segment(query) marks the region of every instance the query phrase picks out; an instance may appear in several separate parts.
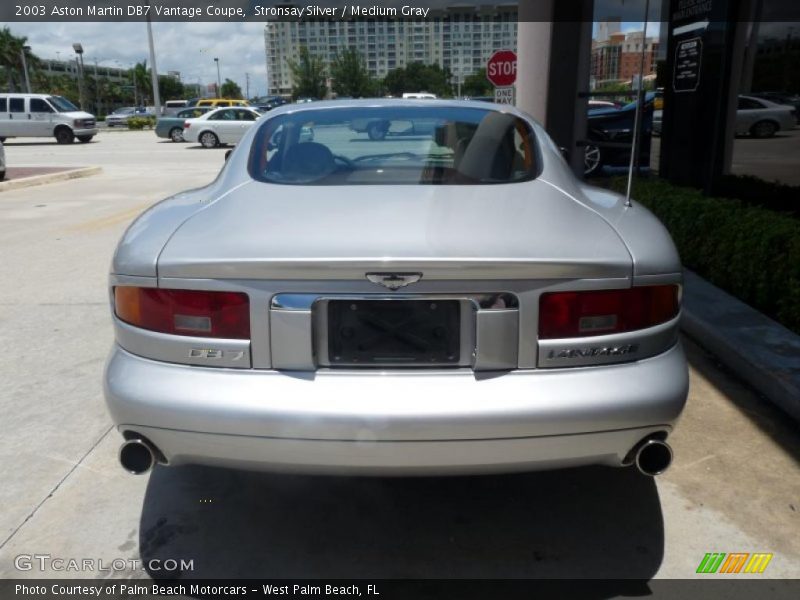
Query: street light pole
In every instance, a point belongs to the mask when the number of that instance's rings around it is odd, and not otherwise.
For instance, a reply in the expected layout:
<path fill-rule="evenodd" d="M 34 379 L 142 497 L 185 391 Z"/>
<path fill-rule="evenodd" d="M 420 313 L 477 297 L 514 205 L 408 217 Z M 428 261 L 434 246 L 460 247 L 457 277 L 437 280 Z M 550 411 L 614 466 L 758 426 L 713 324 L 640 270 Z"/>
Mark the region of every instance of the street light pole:
<path fill-rule="evenodd" d="M 79 103 L 81 110 L 85 110 L 84 103 L 84 93 L 83 70 L 83 61 L 82 56 L 84 51 L 82 45 L 79 43 L 73 43 L 73 48 L 76 54 L 76 61 L 78 72 Z"/>
<path fill-rule="evenodd" d="M 30 50 L 30 46 L 22 46 L 21 52 L 21 56 L 23 68 L 26 87 L 27 93 L 31 93 L 31 88 L 28 70 L 26 58 L 26 52 Z"/>
<path fill-rule="evenodd" d="M 156 117 L 161 117 L 161 103 L 156 61 L 150 15 L 150 11 L 148 9 L 146 24 L 147 22 L 147 28 L 148 38 L 151 69 L 151 77 L 153 92 L 153 97 Z M 148 1 L 148 7 L 150 4 L 149 0 Z"/>
<path fill-rule="evenodd" d="M 220 73 L 219 58 L 215 56 L 214 60 L 216 64 L 217 72 L 217 82 L 216 97 L 219 98 L 221 97 L 221 82 Z"/>

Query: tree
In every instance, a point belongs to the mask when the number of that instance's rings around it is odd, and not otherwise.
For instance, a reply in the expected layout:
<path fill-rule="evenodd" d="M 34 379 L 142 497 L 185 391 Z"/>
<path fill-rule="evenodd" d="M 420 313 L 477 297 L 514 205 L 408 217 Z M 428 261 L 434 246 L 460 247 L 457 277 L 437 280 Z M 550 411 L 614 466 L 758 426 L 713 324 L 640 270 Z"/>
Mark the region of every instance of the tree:
<path fill-rule="evenodd" d="M 152 97 L 152 84 L 150 74 L 150 72 L 147 67 L 147 61 L 145 60 L 140 63 L 136 63 L 135 65 L 131 70 L 131 78 L 138 93 L 138 97 L 140 105 L 145 105 L 149 104 L 149 98 Z"/>
<path fill-rule="evenodd" d="M 301 45 L 297 60 L 286 59 L 292 73 L 294 84 L 292 94 L 293 98 L 304 97 L 308 97 L 320 99 L 324 97 L 327 92 L 325 68 L 323 61 L 320 57 L 314 56 L 310 53 L 307 47 Z"/>
<path fill-rule="evenodd" d="M 239 85 L 230 79 L 226 78 L 220 89 L 220 95 L 222 98 L 241 99 L 243 98 L 243 94 L 241 89 Z"/>
<path fill-rule="evenodd" d="M 462 83 L 461 88 L 461 95 L 472 97 L 489 96 L 493 93 L 493 87 L 486 77 L 486 68 L 482 68 L 481 70 L 466 77 Z"/>
<path fill-rule="evenodd" d="M 452 95 L 450 80 L 452 76 L 449 69 L 443 69 L 436 64 L 428 65 L 418 62 L 408 64 L 405 68 L 398 68 L 389 72 L 384 80 L 384 84 L 390 93 L 396 96 L 401 95 L 405 92 L 429 92 L 441 96 L 448 96 Z"/>
<path fill-rule="evenodd" d="M 14 91 L 23 90 L 25 83 L 24 72 L 21 55 L 24 50 L 29 71 L 29 75 L 39 67 L 41 61 L 31 52 L 30 48 L 26 49 L 27 37 L 18 37 L 13 35 L 7 26 L 0 29 L 0 66 L 4 67 L 7 83 L 7 91 Z"/>
<path fill-rule="evenodd" d="M 376 93 L 376 83 L 370 76 L 363 58 L 355 48 L 350 48 L 337 55 L 332 62 L 330 68 L 333 81 L 333 91 L 339 96 L 368 97 Z"/>

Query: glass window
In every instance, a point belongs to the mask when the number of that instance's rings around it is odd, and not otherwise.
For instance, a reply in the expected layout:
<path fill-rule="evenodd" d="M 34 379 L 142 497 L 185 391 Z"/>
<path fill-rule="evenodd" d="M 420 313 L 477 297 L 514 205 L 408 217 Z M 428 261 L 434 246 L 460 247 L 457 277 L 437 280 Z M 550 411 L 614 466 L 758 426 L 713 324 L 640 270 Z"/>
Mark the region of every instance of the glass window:
<path fill-rule="evenodd" d="M 234 111 L 230 110 L 220 110 L 209 116 L 209 120 L 215 120 L 213 121 L 222 120 L 235 120 L 235 116 Z"/>
<path fill-rule="evenodd" d="M 237 115 L 237 120 L 246 121 L 254 121 L 259 117 L 255 113 L 249 110 L 240 110 L 242 109 L 236 111 Z"/>
<path fill-rule="evenodd" d="M 5 98 L 0 98 L 0 112 L 7 112 L 7 99 Z"/>
<path fill-rule="evenodd" d="M 475 108 L 387 106 L 307 110 L 279 116 L 266 121 L 256 136 L 251 153 L 250 167 L 253 178 L 270 183 L 312 185 L 450 184 L 463 185 L 511 183 L 529 180 L 539 174 L 534 134 L 527 122 L 513 115 Z"/>
<path fill-rule="evenodd" d="M 48 99 L 49 103 L 54 106 L 58 112 L 72 112 L 80 110 L 67 99 L 61 96 L 50 96 Z"/>
<path fill-rule="evenodd" d="M 24 98 L 15 98 L 9 98 L 9 111 L 13 113 L 20 113 L 25 112 L 24 103 Z"/>
<path fill-rule="evenodd" d="M 40 98 L 30 98 L 30 112 L 47 113 L 53 112 L 52 107 L 44 100 Z"/>
<path fill-rule="evenodd" d="M 740 97 L 738 100 L 738 109 L 759 109 L 764 108 L 764 105 L 760 102 L 754 99 Z"/>

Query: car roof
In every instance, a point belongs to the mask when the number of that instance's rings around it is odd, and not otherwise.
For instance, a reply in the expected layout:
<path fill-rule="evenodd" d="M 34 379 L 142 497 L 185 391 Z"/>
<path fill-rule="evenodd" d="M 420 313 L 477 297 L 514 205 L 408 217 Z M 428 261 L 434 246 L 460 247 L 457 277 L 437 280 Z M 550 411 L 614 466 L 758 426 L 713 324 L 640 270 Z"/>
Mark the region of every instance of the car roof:
<path fill-rule="evenodd" d="M 59 96 L 59 94 L 37 93 L 10 92 L 0 93 L 0 96 L 19 96 L 31 98 L 44 98 L 54 96 Z"/>

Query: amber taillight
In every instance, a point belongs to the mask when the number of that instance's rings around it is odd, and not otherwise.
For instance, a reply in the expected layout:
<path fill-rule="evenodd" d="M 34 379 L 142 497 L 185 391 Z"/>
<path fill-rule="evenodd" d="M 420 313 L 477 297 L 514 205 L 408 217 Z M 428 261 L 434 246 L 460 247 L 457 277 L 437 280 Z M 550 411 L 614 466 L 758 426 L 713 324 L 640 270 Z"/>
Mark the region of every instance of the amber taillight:
<path fill-rule="evenodd" d="M 576 291 L 544 293 L 540 298 L 539 311 L 539 339 L 548 339 L 585 337 L 625 332 L 651 327 L 671 320 L 678 314 L 680 305 L 680 287 L 676 285 L 656 285 L 617 290 Z"/>
<path fill-rule="evenodd" d="M 131 325 L 157 332 L 188 336 L 239 339 L 250 339 L 249 299 L 245 293 L 230 292 L 145 288 L 126 286 L 114 287 L 115 312 L 118 318 Z"/>

